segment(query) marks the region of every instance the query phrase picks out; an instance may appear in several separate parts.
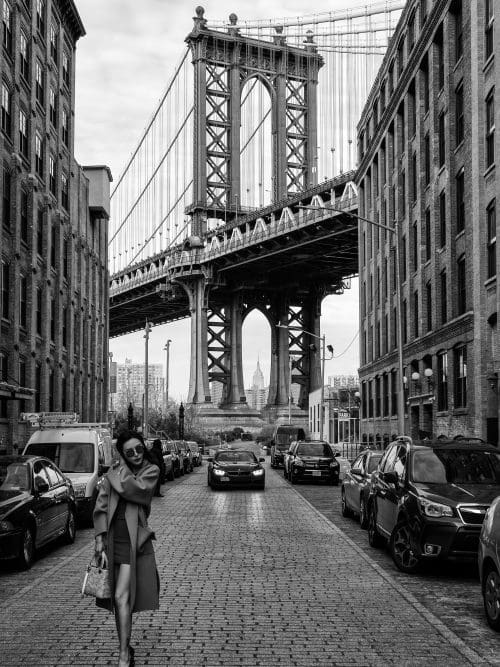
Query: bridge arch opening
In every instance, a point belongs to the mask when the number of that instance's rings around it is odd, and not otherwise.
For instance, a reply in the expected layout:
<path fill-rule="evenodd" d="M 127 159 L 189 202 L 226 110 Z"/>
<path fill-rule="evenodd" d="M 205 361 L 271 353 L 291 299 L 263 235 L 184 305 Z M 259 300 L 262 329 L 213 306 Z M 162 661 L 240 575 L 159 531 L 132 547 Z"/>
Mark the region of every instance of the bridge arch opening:
<path fill-rule="evenodd" d="M 273 200 L 272 155 L 272 101 L 268 82 L 259 76 L 252 76 L 244 82 L 241 92 L 240 164 L 241 189 L 240 187 L 241 207 L 252 209 L 264 206 Z"/>
<path fill-rule="evenodd" d="M 271 329 L 269 321 L 259 309 L 253 309 L 245 315 L 242 330 L 242 352 L 244 385 L 247 402 L 250 407 L 260 410 L 267 404 L 269 391 L 271 360 Z"/>

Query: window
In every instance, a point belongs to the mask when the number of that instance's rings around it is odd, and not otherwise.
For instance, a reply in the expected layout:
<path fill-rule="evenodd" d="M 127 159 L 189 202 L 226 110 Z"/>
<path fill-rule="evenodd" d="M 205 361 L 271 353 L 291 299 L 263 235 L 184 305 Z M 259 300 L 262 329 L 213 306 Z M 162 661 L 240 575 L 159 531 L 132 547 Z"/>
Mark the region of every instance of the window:
<path fill-rule="evenodd" d="M 390 374 L 391 378 L 391 405 L 392 411 L 391 409 L 392 416 L 397 414 L 397 402 L 398 393 L 397 374 L 397 370 L 392 370 Z"/>
<path fill-rule="evenodd" d="M 420 0 L 420 26 L 423 26 L 426 21 L 427 17 L 427 4 L 428 0 Z"/>
<path fill-rule="evenodd" d="M 62 121 L 61 125 L 62 133 L 62 139 L 65 146 L 69 147 L 69 115 L 67 110 L 63 107 L 62 114 Z"/>
<path fill-rule="evenodd" d="M 417 163 L 417 159 L 416 152 L 413 152 L 412 156 L 411 171 L 412 171 L 411 176 L 411 184 L 412 182 L 411 188 L 412 190 L 411 195 L 411 199 L 412 203 L 415 203 L 417 199 L 418 187 L 418 178 Z"/>
<path fill-rule="evenodd" d="M 41 411 L 41 389 L 42 385 L 41 378 L 42 373 L 41 372 L 41 365 L 38 361 L 35 366 L 35 411 Z"/>
<path fill-rule="evenodd" d="M 20 66 L 20 73 L 25 80 L 29 82 L 29 44 L 28 39 L 24 31 L 21 30 L 20 35 L 19 44 Z"/>
<path fill-rule="evenodd" d="M 487 208 L 487 277 L 490 278 L 496 275 L 497 271 L 496 266 L 497 262 L 496 255 L 496 201 L 494 198 Z"/>
<path fill-rule="evenodd" d="M 462 255 L 457 261 L 457 307 L 459 315 L 465 313 L 467 308 L 466 291 L 466 268 L 465 255 Z"/>
<path fill-rule="evenodd" d="M 67 238 L 64 238 L 63 245 L 63 278 L 67 279 L 69 274 L 69 242 Z"/>
<path fill-rule="evenodd" d="M 397 50 L 397 72 L 398 80 L 401 76 L 404 68 L 404 39 L 401 39 L 398 45 Z"/>
<path fill-rule="evenodd" d="M 446 271 L 442 271 L 440 275 L 441 295 L 441 322 L 442 324 L 446 323 L 448 317 L 447 312 L 447 278 Z"/>
<path fill-rule="evenodd" d="M 19 112 L 19 151 L 24 157 L 28 157 L 28 125 L 27 116 L 24 110 L 20 109 Z"/>
<path fill-rule="evenodd" d="M 19 358 L 19 385 L 22 387 L 26 387 L 26 362 L 24 358 Z M 25 402 L 23 399 L 19 404 L 19 411 L 21 412 L 25 411 Z"/>
<path fill-rule="evenodd" d="M 401 209 L 401 216 L 404 217 L 406 213 L 406 175 L 404 170 L 401 171 L 399 182 L 400 184 L 400 199 L 399 201 Z"/>
<path fill-rule="evenodd" d="M 423 91 L 424 109 L 424 113 L 427 113 L 429 111 L 430 101 L 430 90 L 429 69 L 429 65 L 427 56 L 423 59 L 422 66 L 422 81 Z"/>
<path fill-rule="evenodd" d="M 53 24 L 51 24 L 50 31 L 50 54 L 53 61 L 57 64 L 58 60 L 58 39 L 59 39 L 57 27 Z"/>
<path fill-rule="evenodd" d="M 42 337 L 42 316 L 43 296 L 41 287 L 37 287 L 36 294 L 36 334 Z"/>
<path fill-rule="evenodd" d="M 438 121 L 438 147 L 439 167 L 441 167 L 445 164 L 446 152 L 445 122 L 445 113 L 443 112 L 439 114 Z"/>
<path fill-rule="evenodd" d="M 4 166 L 3 171 L 2 186 L 3 184 L 2 207 L 2 223 L 5 228 L 10 229 L 11 223 L 11 175 L 9 169 Z"/>
<path fill-rule="evenodd" d="M 53 295 L 50 302 L 50 338 L 51 342 L 55 342 L 56 326 L 56 303 Z"/>
<path fill-rule="evenodd" d="M 416 221 L 413 225 L 412 232 L 413 262 L 413 271 L 417 271 L 419 262 L 418 259 L 419 255 L 418 234 L 418 226 Z"/>
<path fill-rule="evenodd" d="M 10 136 L 11 130 L 11 93 L 9 89 L 5 83 L 2 83 L 1 106 L 1 128 L 4 133 L 8 136 Z"/>
<path fill-rule="evenodd" d="M 37 29 L 40 33 L 45 40 L 45 14 L 46 16 L 45 0 L 36 0 L 36 25 Z"/>
<path fill-rule="evenodd" d="M 2 268 L 0 279 L 1 277 L 1 315 L 2 319 L 9 319 L 9 307 L 10 285 L 10 266 L 7 262 L 3 261 L 1 263 L 1 270 Z"/>
<path fill-rule="evenodd" d="M 8 356 L 5 352 L 0 352 L 0 379 L 3 381 L 8 381 Z M 4 419 L 8 417 L 7 404 L 7 400 L 3 397 L 0 401 L 0 418 Z"/>
<path fill-rule="evenodd" d="M 492 165 L 495 160 L 494 147 L 495 125 L 494 95 L 494 90 L 492 90 L 486 100 L 486 166 L 488 167 Z"/>
<path fill-rule="evenodd" d="M 416 339 L 419 335 L 419 296 L 418 291 L 415 291 L 413 299 L 414 303 L 413 313 L 414 321 L 414 336 Z"/>
<path fill-rule="evenodd" d="M 52 86 L 49 91 L 49 116 L 51 124 L 55 127 L 57 127 L 57 97 L 55 92 Z"/>
<path fill-rule="evenodd" d="M 63 51 L 62 62 L 62 69 L 63 81 L 66 86 L 70 87 L 70 59 L 66 51 Z"/>
<path fill-rule="evenodd" d="M 408 34 L 408 51 L 411 51 L 414 45 L 415 41 L 415 13 L 414 11 L 408 20 L 407 36 Z"/>
<path fill-rule="evenodd" d="M 441 25 L 437 32 L 435 46 L 436 50 L 437 68 L 437 73 L 438 87 L 440 91 L 444 88 L 445 78 L 444 46 L 443 41 L 443 29 Z"/>
<path fill-rule="evenodd" d="M 465 228 L 465 212 L 464 189 L 464 169 L 462 168 L 459 172 L 456 177 L 456 232 L 458 233 L 462 232 Z"/>
<path fill-rule="evenodd" d="M 402 282 L 405 282 L 407 278 L 407 243 L 405 234 L 404 236 L 403 234 L 401 242 L 401 276 Z"/>
<path fill-rule="evenodd" d="M 431 223 L 430 210 L 428 207 L 425 211 L 425 241 L 426 257 L 426 261 L 429 261 L 431 258 Z"/>
<path fill-rule="evenodd" d="M 455 16 L 455 61 L 458 62 L 463 54 L 463 19 L 462 4 L 462 0 L 457 1 L 455 4 L 454 12 Z"/>
<path fill-rule="evenodd" d="M 440 411 L 448 410 L 448 361 L 447 352 L 441 352 L 437 354 L 437 409 Z"/>
<path fill-rule="evenodd" d="M 402 315 L 401 319 L 402 321 L 401 325 L 402 327 L 402 340 L 403 344 L 407 343 L 407 302 L 405 298 L 402 303 Z"/>
<path fill-rule="evenodd" d="M 428 332 L 432 330 L 432 285 L 430 281 L 426 285 L 426 323 Z"/>
<path fill-rule="evenodd" d="M 64 174 L 62 174 L 61 181 L 61 201 L 62 205 L 65 209 L 69 211 L 69 186 L 68 177 Z"/>
<path fill-rule="evenodd" d="M 42 106 L 44 105 L 44 74 L 42 65 L 38 59 L 35 64 L 35 94 L 37 102 Z"/>
<path fill-rule="evenodd" d="M 28 218 L 28 194 L 26 190 L 22 189 L 21 191 L 20 212 L 20 238 L 23 243 L 28 244 L 28 225 L 29 227 Z"/>
<path fill-rule="evenodd" d="M 439 194 L 439 213 L 440 235 L 440 248 L 444 247 L 446 244 L 446 194 L 444 190 Z"/>
<path fill-rule="evenodd" d="M 485 0 L 485 60 L 487 60 L 493 55 L 494 43 L 494 0 Z"/>
<path fill-rule="evenodd" d="M 2 37 L 3 47 L 10 55 L 12 51 L 12 10 L 10 5 L 7 0 L 3 0 L 3 12 L 2 23 L 3 33 Z"/>
<path fill-rule="evenodd" d="M 465 346 L 461 346 L 454 350 L 454 394 L 455 408 L 465 408 L 467 405 L 467 350 Z"/>
<path fill-rule="evenodd" d="M 44 215 L 43 210 L 39 204 L 37 211 L 37 237 L 36 241 L 37 247 L 37 253 L 42 256 L 43 253 L 43 239 L 44 219 Z"/>
<path fill-rule="evenodd" d="M 460 83 L 455 91 L 455 131 L 456 135 L 455 138 L 457 147 L 464 139 L 464 98 L 463 83 Z"/>
<path fill-rule="evenodd" d="M 35 166 L 37 174 L 43 178 L 43 171 L 44 167 L 43 156 L 43 141 L 40 135 L 37 133 L 35 137 Z"/>
<path fill-rule="evenodd" d="M 67 308 L 65 305 L 62 309 L 61 319 L 62 323 L 62 344 L 65 348 L 67 345 Z"/>
<path fill-rule="evenodd" d="M 55 410 L 55 382 L 54 373 L 51 368 L 48 373 L 48 403 L 49 411 L 51 412 Z"/>
<path fill-rule="evenodd" d="M 49 158 L 49 188 L 51 193 L 56 197 L 56 169 L 54 156 L 50 155 Z"/>
<path fill-rule="evenodd" d="M 425 184 L 426 186 L 430 184 L 431 176 L 431 168 L 430 145 L 430 141 L 429 134 L 426 134 L 424 140 L 424 158 L 425 180 Z"/>
<path fill-rule="evenodd" d="M 57 240 L 56 227 L 53 223 L 51 227 L 50 242 L 50 264 L 52 268 L 56 268 L 56 258 Z"/>
<path fill-rule="evenodd" d="M 25 275 L 20 275 L 19 282 L 19 325 L 24 328 L 28 327 L 27 326 L 27 279 Z"/>

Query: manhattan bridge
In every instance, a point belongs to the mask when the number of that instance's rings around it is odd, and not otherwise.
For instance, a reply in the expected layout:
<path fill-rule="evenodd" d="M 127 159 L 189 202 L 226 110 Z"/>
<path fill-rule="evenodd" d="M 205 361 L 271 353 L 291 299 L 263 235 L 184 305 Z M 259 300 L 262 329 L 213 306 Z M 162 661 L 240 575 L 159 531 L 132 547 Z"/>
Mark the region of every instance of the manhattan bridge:
<path fill-rule="evenodd" d="M 191 316 L 191 363 L 187 403 L 195 407 L 200 419 L 236 418 L 251 414 L 246 402 L 242 366 L 242 322 L 254 308 L 262 312 L 271 326 L 271 364 L 268 407 L 276 417 L 287 407 L 290 382 L 300 385 L 299 409 L 307 410 L 308 394 L 321 384 L 321 351 L 307 331 L 320 338 L 321 302 L 326 295 L 342 294 L 358 271 L 357 195 L 354 180 L 356 124 L 405 3 L 388 0 L 347 9 L 299 17 L 240 22 L 234 13 L 226 21 L 212 20 L 197 6 L 182 55 L 158 105 L 112 192 L 109 254 L 110 284 L 110 337 L 142 329 L 147 321 L 156 325 Z M 224 388 L 221 407 L 211 404 L 210 382 L 220 382 Z"/>

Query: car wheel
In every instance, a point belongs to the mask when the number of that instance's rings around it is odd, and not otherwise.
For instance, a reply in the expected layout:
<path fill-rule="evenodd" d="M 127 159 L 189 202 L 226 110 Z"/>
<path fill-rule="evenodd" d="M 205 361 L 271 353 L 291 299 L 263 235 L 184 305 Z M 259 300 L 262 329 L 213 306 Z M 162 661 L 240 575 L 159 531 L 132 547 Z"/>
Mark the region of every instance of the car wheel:
<path fill-rule="evenodd" d="M 351 510 L 347 505 L 344 486 L 343 488 L 342 486 L 341 495 L 341 510 L 342 516 L 348 518 L 348 517 L 352 517 L 352 512 Z"/>
<path fill-rule="evenodd" d="M 368 517 L 365 498 L 361 497 L 360 498 L 360 511 L 359 515 L 360 527 L 364 529 L 366 529 L 368 525 Z"/>
<path fill-rule="evenodd" d="M 416 572 L 419 568 L 421 560 L 416 554 L 412 544 L 412 540 L 410 527 L 406 521 L 402 521 L 397 523 L 391 535 L 389 547 L 391 555 L 395 564 L 400 571 L 410 574 Z"/>
<path fill-rule="evenodd" d="M 492 568 L 488 573 L 485 578 L 483 590 L 483 598 L 484 608 L 488 624 L 491 628 L 498 632 L 500 631 L 500 577 L 496 569 Z"/>
<path fill-rule="evenodd" d="M 372 503 L 369 513 L 368 530 L 368 538 L 370 546 L 374 548 L 381 548 L 384 544 L 384 538 L 380 534 L 376 526 L 376 510 L 375 505 L 376 504 Z"/>
<path fill-rule="evenodd" d="M 76 532 L 76 519 L 75 512 L 73 508 L 69 508 L 65 531 L 63 535 L 63 539 L 66 544 L 73 544 L 75 540 Z"/>
<path fill-rule="evenodd" d="M 23 569 L 29 569 L 33 563 L 35 551 L 35 537 L 33 529 L 30 527 L 25 527 L 23 531 L 21 545 L 21 549 L 18 560 L 19 565 Z"/>

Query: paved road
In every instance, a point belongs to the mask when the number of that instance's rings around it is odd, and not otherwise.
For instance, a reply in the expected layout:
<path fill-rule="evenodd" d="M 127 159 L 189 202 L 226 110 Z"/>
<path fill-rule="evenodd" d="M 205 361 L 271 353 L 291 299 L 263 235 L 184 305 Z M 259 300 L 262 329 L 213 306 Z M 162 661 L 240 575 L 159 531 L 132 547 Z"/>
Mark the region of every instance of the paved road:
<path fill-rule="evenodd" d="M 290 665 L 475 665 L 500 664 L 496 656 L 499 637 L 484 626 L 477 580 L 458 572 L 443 581 L 434 574 L 412 579 L 395 571 L 387 554 L 369 549 L 365 534 L 355 522 L 341 519 L 338 488 L 309 486 L 293 487 L 283 479 L 282 472 L 269 469 L 266 491 L 211 491 L 206 484 L 206 464 L 191 475 L 164 486 L 165 497 L 155 499 L 150 522 L 158 534 L 156 549 L 162 587 L 160 611 L 136 615 L 133 634 L 137 665 Z M 80 530 L 75 545 L 47 550 L 28 574 L 6 569 L 0 574 L 0 665 L 105 665 L 118 663 L 112 615 L 96 608 L 90 599 L 79 600 L 80 581 L 92 549 L 91 530 Z"/>

